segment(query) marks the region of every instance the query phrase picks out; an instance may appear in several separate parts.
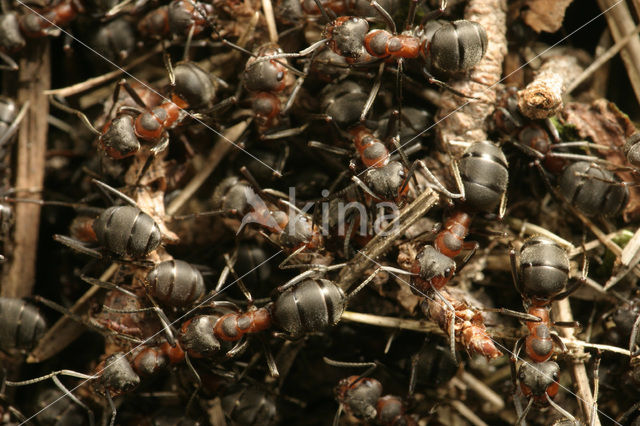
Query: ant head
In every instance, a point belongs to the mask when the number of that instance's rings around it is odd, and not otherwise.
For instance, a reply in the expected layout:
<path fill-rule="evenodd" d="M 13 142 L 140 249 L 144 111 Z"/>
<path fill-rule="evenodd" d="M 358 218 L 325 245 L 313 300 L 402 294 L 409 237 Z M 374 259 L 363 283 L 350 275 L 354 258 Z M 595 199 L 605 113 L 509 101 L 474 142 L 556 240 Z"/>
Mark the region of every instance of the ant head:
<path fill-rule="evenodd" d="M 625 144 L 623 148 L 623 151 L 629 163 L 635 166 L 640 166 L 640 144 L 637 142 L 640 142 L 640 133 L 636 132 L 627 139 Z"/>
<path fill-rule="evenodd" d="M 221 345 L 212 331 L 219 316 L 203 315 L 194 318 L 184 323 L 181 328 L 180 342 L 185 351 L 195 357 L 211 357 L 220 351 Z"/>
<path fill-rule="evenodd" d="M 344 406 L 346 411 L 358 418 L 367 420 L 371 420 L 375 418 L 377 414 L 375 406 L 382 394 L 383 389 L 381 383 L 377 380 L 372 378 L 356 376 L 354 375 L 341 380 L 335 390 L 336 397 Z"/>
<path fill-rule="evenodd" d="M 180 36 L 187 36 L 194 26 L 193 34 L 196 35 L 203 31 L 208 25 L 207 16 L 214 14 L 214 9 L 212 5 L 201 2 L 196 2 L 189 0 L 179 0 L 170 2 L 168 9 L 168 18 L 170 31 L 173 35 Z"/>
<path fill-rule="evenodd" d="M 401 190 L 405 184 L 407 176 L 406 170 L 400 162 L 392 161 L 385 166 L 380 168 L 371 168 L 366 171 L 363 180 L 376 196 L 383 200 L 399 200 L 402 196 Z"/>
<path fill-rule="evenodd" d="M 441 253 L 431 245 L 426 245 L 418 254 L 416 257 L 416 261 L 414 264 L 413 272 L 417 273 L 422 280 L 436 285 L 443 280 L 448 281 L 452 276 L 456 269 L 456 263 L 450 258 Z"/>
<path fill-rule="evenodd" d="M 278 92 L 284 89 L 286 85 L 287 70 L 283 63 L 286 63 L 286 59 L 282 59 L 256 62 L 255 58 L 251 57 L 247 62 L 243 78 L 244 85 L 247 90 L 253 92 Z M 259 48 L 256 52 L 256 57 L 260 57 L 276 55 L 282 53 L 282 50 L 274 44 L 268 44 Z"/>
<path fill-rule="evenodd" d="M 559 368 L 558 364 L 552 361 L 538 363 L 523 363 L 520 367 L 518 374 L 518 378 L 520 382 L 523 393 L 528 397 L 532 397 L 540 402 L 547 401 L 544 397 L 545 393 L 552 399 L 557 393 L 559 385 L 558 383 L 559 377 Z"/>
<path fill-rule="evenodd" d="M 137 386 L 140 382 L 140 377 L 134 371 L 124 353 L 118 352 L 106 358 L 102 364 L 103 370 L 101 374 L 101 382 L 105 389 L 109 390 L 113 396 L 128 392 Z"/>
<path fill-rule="evenodd" d="M 114 159 L 122 159 L 133 155 L 140 150 L 140 142 L 135 133 L 133 116 L 127 115 L 119 115 L 109 122 L 106 131 L 100 136 L 100 143 L 107 155 Z"/>
<path fill-rule="evenodd" d="M 174 67 L 175 83 L 174 92 L 187 103 L 190 108 L 195 108 L 212 104 L 216 95 L 215 87 L 208 73 L 193 62 L 180 62 Z"/>
<path fill-rule="evenodd" d="M 334 52 L 344 57 L 356 60 L 367 53 L 364 47 L 364 39 L 369 30 L 369 24 L 365 19 L 354 16 L 341 16 L 326 26 L 324 33 L 324 37 L 329 39 L 329 45 Z"/>
<path fill-rule="evenodd" d="M 302 214 L 297 214 L 290 223 L 285 221 L 289 218 L 281 218 L 279 221 L 284 224 L 284 232 L 279 235 L 279 242 L 285 247 L 296 248 L 302 245 L 305 245 L 312 241 L 318 229 L 314 227 L 311 220 L 306 216 Z M 280 212 L 281 214 L 285 214 L 284 212 Z"/>

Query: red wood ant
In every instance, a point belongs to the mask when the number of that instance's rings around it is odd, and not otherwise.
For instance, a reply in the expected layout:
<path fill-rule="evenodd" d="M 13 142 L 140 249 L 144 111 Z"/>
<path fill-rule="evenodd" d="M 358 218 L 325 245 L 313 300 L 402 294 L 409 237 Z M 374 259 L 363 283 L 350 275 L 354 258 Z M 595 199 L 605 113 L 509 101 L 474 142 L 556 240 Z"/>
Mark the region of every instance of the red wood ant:
<path fill-rule="evenodd" d="M 336 398 L 340 404 L 332 425 L 337 426 L 340 422 L 340 418 L 343 411 L 358 418 L 384 426 L 400 425 L 417 426 L 418 422 L 406 412 L 406 402 L 403 398 L 392 395 L 382 395 L 382 384 L 377 380 L 368 376 L 379 365 L 375 362 L 367 363 L 358 363 L 335 361 L 326 357 L 322 358 L 328 365 L 346 368 L 369 367 L 361 376 L 350 376 L 341 380 L 334 391 Z"/>

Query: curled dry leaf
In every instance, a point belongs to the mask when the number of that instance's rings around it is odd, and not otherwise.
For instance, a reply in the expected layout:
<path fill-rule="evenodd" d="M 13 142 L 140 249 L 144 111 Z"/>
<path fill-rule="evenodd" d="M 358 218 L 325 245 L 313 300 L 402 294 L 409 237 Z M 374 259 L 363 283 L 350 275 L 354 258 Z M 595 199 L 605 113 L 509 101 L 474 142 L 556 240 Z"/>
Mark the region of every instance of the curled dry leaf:
<path fill-rule="evenodd" d="M 619 110 L 615 104 L 605 99 L 599 99 L 590 104 L 574 102 L 566 105 L 562 112 L 563 123 L 574 126 L 580 138 L 588 139 L 596 143 L 609 146 L 614 148 L 602 153 L 609 162 L 624 167 L 629 166 L 622 149 L 627 138 L 637 130 L 626 114 Z M 628 222 L 640 218 L 640 187 L 630 187 L 630 199 L 623 213 L 624 220 Z M 622 171 L 617 173 L 618 177 L 625 182 L 634 182 L 634 177 L 632 173 Z"/>
<path fill-rule="evenodd" d="M 567 7 L 571 4 L 573 0 L 529 0 L 525 2 L 529 9 L 522 13 L 524 22 L 537 32 L 543 31 L 552 33 L 558 31 L 561 27 Z"/>

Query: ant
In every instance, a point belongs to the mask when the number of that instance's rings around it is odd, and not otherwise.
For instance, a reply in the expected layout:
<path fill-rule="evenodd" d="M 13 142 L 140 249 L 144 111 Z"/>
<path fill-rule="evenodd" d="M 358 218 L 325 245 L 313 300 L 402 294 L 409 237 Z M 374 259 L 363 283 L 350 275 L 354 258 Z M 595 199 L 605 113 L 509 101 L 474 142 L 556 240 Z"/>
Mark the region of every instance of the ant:
<path fill-rule="evenodd" d="M 449 72 L 464 72 L 476 65 L 483 57 L 488 43 L 486 32 L 480 24 L 471 21 L 461 20 L 453 22 L 434 21 L 425 28 L 425 23 L 441 15 L 447 7 L 447 0 L 441 0 L 439 9 L 425 15 L 420 25 L 416 28 L 412 28 L 418 1 L 411 1 L 404 32 L 398 36 L 395 23 L 389 13 L 374 0 L 370 3 L 384 20 L 389 30 L 369 30 L 369 24 L 365 19 L 355 16 L 330 17 L 319 0 L 314 0 L 328 23 L 324 30 L 324 39 L 297 53 L 287 53 L 265 58 L 264 60 L 289 57 L 301 57 L 312 53 L 326 44 L 333 52 L 346 58 L 348 64 L 358 64 L 393 60 L 398 61 L 398 69 L 402 69 L 404 59 L 425 58 L 429 57 L 431 66 Z M 385 62 L 381 63 L 377 78 L 361 116 L 362 122 L 367 115 L 379 88 Z M 425 62 L 421 69 L 423 74 L 430 82 L 464 97 L 465 95 L 455 90 L 445 83 L 435 78 L 428 70 L 429 63 Z"/>
<path fill-rule="evenodd" d="M 374 362 L 358 363 L 337 361 L 324 357 L 324 362 L 332 366 L 347 368 L 354 368 L 369 367 L 364 373 L 358 376 L 350 376 L 341 380 L 334 391 L 339 406 L 332 424 L 336 426 L 340 423 L 340 418 L 343 411 L 358 418 L 384 426 L 401 425 L 413 426 L 418 424 L 414 418 L 406 412 L 407 403 L 405 399 L 392 395 L 382 395 L 383 388 L 381 383 L 377 380 L 368 376 L 377 368 L 378 364 Z"/>
<path fill-rule="evenodd" d="M 137 154 L 141 148 L 141 142 L 149 142 L 154 145 L 150 148 L 151 154 L 139 176 L 143 176 L 152 159 L 167 148 L 169 141 L 169 130 L 183 123 L 187 116 L 199 118 L 201 114 L 188 113 L 184 109 L 208 107 L 207 112 L 216 111 L 236 102 L 235 97 L 228 98 L 215 105 L 210 107 L 216 95 L 215 86 L 208 73 L 194 63 L 187 60 L 180 62 L 173 67 L 169 58 L 164 54 L 165 64 L 168 71 L 171 89 L 170 99 L 165 98 L 161 104 L 152 108 L 148 107 L 137 92 L 124 80 L 120 81 L 114 90 L 112 110 L 116 104 L 121 88 L 124 88 L 131 97 L 142 109 L 126 106 L 118 108 L 116 116 L 107 123 L 102 131 L 96 130 L 84 113 L 64 105 L 51 97 L 51 101 L 56 107 L 78 116 L 86 127 L 99 137 L 100 145 L 107 155 L 114 159 L 122 159 Z"/>
<path fill-rule="evenodd" d="M 575 421 L 573 416 L 552 401 L 558 390 L 558 364 L 550 360 L 556 347 L 566 353 L 566 347 L 558 335 L 551 330 L 551 326 L 578 327 L 577 322 L 567 323 L 554 322 L 550 320 L 551 303 L 567 297 L 586 281 L 586 257 L 583 258 L 582 274 L 579 279 L 569 285 L 569 259 L 565 249 L 546 237 L 536 236 L 525 240 L 518 257 L 514 248 L 510 249 L 511 268 L 514 285 L 521 296 L 527 313 L 526 314 L 499 308 L 496 311 L 524 319 L 529 333 L 515 342 L 511 358 L 512 377 L 514 384 L 519 382 L 523 393 L 530 401 L 518 420 L 517 424 L 521 424 L 534 404 L 541 406 L 550 405 L 570 420 Z M 531 362 L 523 361 L 516 373 L 516 363 L 523 348 Z"/>

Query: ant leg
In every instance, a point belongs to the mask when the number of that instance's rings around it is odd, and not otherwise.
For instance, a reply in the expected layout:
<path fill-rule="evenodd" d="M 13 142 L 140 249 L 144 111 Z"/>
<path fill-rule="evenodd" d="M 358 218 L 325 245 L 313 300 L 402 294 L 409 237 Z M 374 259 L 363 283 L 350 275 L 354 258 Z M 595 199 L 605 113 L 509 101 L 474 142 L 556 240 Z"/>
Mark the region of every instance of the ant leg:
<path fill-rule="evenodd" d="M 308 63 L 304 65 L 303 72 L 303 76 L 299 76 L 296 80 L 295 84 L 287 101 L 284 107 L 280 113 L 283 116 L 287 114 L 289 110 L 293 105 L 298 94 L 305 80 L 308 75 L 310 67 L 314 59 L 318 55 L 319 50 L 315 50 L 312 55 Z"/>
<path fill-rule="evenodd" d="M 111 417 L 110 426 L 115 426 L 115 422 L 117 413 L 117 410 L 112 398 L 108 389 L 105 389 L 105 395 L 107 399 L 109 405 L 111 409 Z"/>
<path fill-rule="evenodd" d="M 638 332 L 640 325 L 640 314 L 636 319 L 633 325 L 629 343 L 629 351 L 632 358 L 640 354 L 640 349 L 637 344 Z"/>
<path fill-rule="evenodd" d="M 595 356 L 593 370 L 593 383 L 594 381 L 593 390 L 593 404 L 590 416 L 590 426 L 594 426 L 597 418 L 598 409 L 597 408 L 597 404 L 599 389 L 599 368 L 601 359 L 601 355 L 600 351 L 597 351 Z"/>
<path fill-rule="evenodd" d="M 369 376 L 379 365 L 375 362 L 349 362 L 339 361 L 333 360 L 327 357 L 323 357 L 323 361 L 328 365 L 342 368 L 359 368 L 368 367 L 355 381 L 350 384 L 352 386 L 360 380 L 365 377 Z"/>
<path fill-rule="evenodd" d="M 103 257 L 102 253 L 95 249 L 90 248 L 88 243 L 85 243 L 63 235 L 55 234 L 53 237 L 54 240 L 76 251 L 93 257 L 98 259 L 102 259 Z"/>
<path fill-rule="evenodd" d="M 241 340 L 236 343 L 237 344 L 224 355 L 228 359 L 234 358 L 237 355 L 243 352 L 248 346 L 248 341 L 246 340 Z"/>
<path fill-rule="evenodd" d="M 116 290 L 129 296 L 138 299 L 139 297 L 138 295 L 113 283 L 96 279 L 85 275 L 81 275 L 80 278 L 85 282 L 91 285 L 111 290 Z"/>
<path fill-rule="evenodd" d="M 456 321 L 455 309 L 451 303 L 436 289 L 432 288 L 433 292 L 444 304 L 447 308 L 452 317 L 449 324 L 449 340 L 450 348 L 453 360 L 458 366 L 458 361 L 456 353 L 455 342 L 455 319 Z"/>
<path fill-rule="evenodd" d="M 262 140 L 274 140 L 292 137 L 297 136 L 301 134 L 306 130 L 310 123 L 306 123 L 296 128 L 286 129 L 281 131 L 270 133 L 266 135 L 263 135 L 259 138 Z"/>
<path fill-rule="evenodd" d="M 46 375 L 35 378 L 22 381 L 5 381 L 6 386 L 13 387 L 25 386 L 41 382 L 49 379 L 53 377 L 58 375 L 62 375 L 81 379 L 86 380 L 94 380 L 99 378 L 101 376 L 95 375 L 89 375 L 81 373 L 71 370 L 59 370 L 50 373 Z"/>
<path fill-rule="evenodd" d="M 367 194 L 375 199 L 378 199 L 378 196 L 361 180 L 356 176 L 352 176 L 352 179 L 356 184 L 359 187 Z"/>
<path fill-rule="evenodd" d="M 371 90 L 368 98 L 363 108 L 362 112 L 360 116 L 360 121 L 363 122 L 366 120 L 366 117 L 376 98 L 382 83 L 382 77 L 384 70 L 385 62 L 381 62 L 379 66 L 378 73 L 375 80 Z M 371 2 L 375 4 L 375 1 Z"/>
<path fill-rule="evenodd" d="M 309 141 L 307 146 L 311 148 L 320 149 L 335 155 L 343 156 L 347 157 L 353 154 L 352 150 L 349 150 L 322 143 L 318 141 Z"/>
<path fill-rule="evenodd" d="M 446 83 L 434 77 L 426 68 L 427 67 L 422 67 L 422 72 L 423 74 L 430 84 L 433 84 L 446 90 L 458 96 L 468 99 L 479 100 L 479 98 L 467 95 L 455 89 Z"/>
<path fill-rule="evenodd" d="M 110 193 L 115 195 L 128 204 L 134 207 L 138 207 L 136 201 L 131 198 L 120 191 L 96 179 L 92 179 L 92 182 L 98 186 L 108 197 L 109 192 Z"/>
<path fill-rule="evenodd" d="M 457 269 L 458 273 L 464 268 L 473 257 L 479 247 L 479 243 L 475 241 L 470 241 L 463 243 L 462 248 L 466 250 L 470 250 L 470 251 L 465 257 L 462 261 L 460 265 Z"/>
<path fill-rule="evenodd" d="M 138 94 L 133 88 L 127 81 L 126 79 L 121 79 L 118 83 L 114 91 L 113 104 L 108 116 L 111 116 L 114 107 L 117 102 L 120 88 L 124 88 L 127 93 L 129 94 L 136 104 L 145 109 L 149 109 L 148 107 Z"/>
<path fill-rule="evenodd" d="M 405 23 L 405 29 L 406 31 L 410 30 L 413 25 L 415 18 L 417 6 L 420 0 L 411 0 L 407 16 Z"/>
<path fill-rule="evenodd" d="M 434 186 L 434 189 L 438 190 L 444 194 L 448 197 L 453 199 L 462 198 L 464 197 L 464 193 L 455 194 L 447 190 L 444 186 L 430 170 L 422 160 L 417 160 L 418 164 L 426 174 L 429 179 Z"/>
<path fill-rule="evenodd" d="M 15 134 L 30 105 L 29 101 L 26 101 L 14 120 L 13 121 L 0 138 L 0 147 L 3 147 Z"/>
<path fill-rule="evenodd" d="M 523 294 L 523 290 L 522 283 L 520 279 L 518 270 L 516 253 L 516 249 L 510 244 L 510 252 L 509 250 L 510 259 L 511 273 L 513 282 L 516 289 L 521 297 Z"/>
<path fill-rule="evenodd" d="M 505 308 L 480 308 L 479 310 L 483 312 L 493 312 L 498 313 L 520 319 L 524 321 L 531 322 L 542 322 L 541 318 L 531 314 L 516 311 Z"/>
<path fill-rule="evenodd" d="M 370 0 L 370 4 L 378 13 L 382 18 L 390 32 L 395 35 L 397 32 L 395 23 L 393 19 L 387 11 L 375 0 Z"/>
<path fill-rule="evenodd" d="M 241 279 L 235 271 L 234 266 L 236 259 L 232 261 L 225 252 L 224 257 L 226 266 L 229 270 L 235 279 L 235 283 L 237 284 L 244 296 L 247 299 L 249 307 L 253 305 L 253 298 L 251 294 Z"/>
<path fill-rule="evenodd" d="M 94 426 L 95 422 L 94 415 L 91 409 L 66 388 L 58 378 L 59 377 L 53 375 L 52 380 L 57 387 L 74 402 L 81 407 L 86 411 L 89 419 L 89 425 Z"/>
<path fill-rule="evenodd" d="M 571 424 L 577 424 L 576 420 L 574 416 L 564 409 L 558 404 L 554 402 L 553 401 L 551 397 L 545 392 L 545 395 L 548 403 L 560 413 L 567 419 L 569 420 Z"/>
<path fill-rule="evenodd" d="M 15 60 L 8 55 L 1 51 L 0 52 L 0 59 L 1 59 L 7 64 L 5 65 L 0 65 L 0 70 L 16 71 L 20 68 L 19 67 Z"/>
<path fill-rule="evenodd" d="M 447 0 L 441 0 L 439 8 L 435 10 L 429 12 L 425 14 L 421 21 L 420 26 L 420 27 L 424 27 L 427 21 L 433 20 L 438 18 L 443 14 L 446 9 L 447 5 Z"/>
<path fill-rule="evenodd" d="M 82 112 L 78 110 L 65 105 L 57 100 L 55 98 L 52 94 L 49 97 L 49 102 L 57 108 L 62 110 L 68 113 L 76 115 L 85 126 L 88 129 L 96 136 L 102 136 L 102 132 L 101 132 L 95 128 L 86 115 Z"/>
<path fill-rule="evenodd" d="M 306 245 L 305 247 L 304 245 L 297 249 L 289 255 L 278 265 L 279 269 L 289 269 L 297 267 L 297 265 L 288 265 L 289 262 L 295 257 L 306 249 Z"/>
<path fill-rule="evenodd" d="M 316 4 L 322 15 L 327 22 L 328 23 L 330 23 L 336 19 L 337 17 L 334 12 L 330 9 L 325 9 L 323 4 L 322 4 L 320 0 L 314 0 Z M 328 12 L 329 14 L 330 12 L 331 16 L 329 16 Z"/>
<path fill-rule="evenodd" d="M 302 267 L 312 266 L 312 269 L 306 271 L 293 278 L 284 284 L 276 288 L 277 293 L 282 293 L 304 279 L 318 273 L 318 271 L 325 272 L 341 268 L 347 265 L 345 263 L 341 263 L 328 266 L 322 265 L 299 265 Z"/>
<path fill-rule="evenodd" d="M 339 426 L 340 422 L 340 418 L 342 413 L 343 408 L 343 404 L 341 403 L 339 403 L 339 405 L 335 415 L 334 416 L 332 424 L 332 426 Z"/>
<path fill-rule="evenodd" d="M 127 314 L 147 312 L 153 311 L 158 317 L 163 327 L 168 343 L 173 347 L 175 347 L 176 343 L 173 333 L 171 329 L 171 323 L 166 316 L 162 310 L 156 305 L 154 300 L 148 295 L 150 301 L 155 305 L 147 308 L 131 309 L 118 309 L 112 308 L 106 305 L 102 305 L 104 310 L 108 312 L 118 313 L 123 314 Z"/>
<path fill-rule="evenodd" d="M 274 358 L 273 354 L 269 348 L 263 337 L 259 335 L 255 336 L 257 337 L 262 347 L 263 352 L 264 352 L 267 364 L 270 374 L 272 378 L 278 378 L 280 375 L 276 362 L 275 358 Z"/>
<path fill-rule="evenodd" d="M 550 335 L 554 343 L 560 348 L 563 353 L 565 353 L 567 352 L 567 348 L 563 341 L 562 340 L 559 335 L 554 332 L 553 331 Z"/>
<path fill-rule="evenodd" d="M 533 404 L 534 399 L 530 397 L 528 404 L 518 418 L 515 424 L 518 426 L 523 425 L 523 423 L 525 419 Z M 515 395 L 514 398 L 515 400 Z"/>
<path fill-rule="evenodd" d="M 343 252 L 346 260 L 349 260 L 351 257 L 351 252 L 349 242 L 350 244 L 351 236 L 352 234 L 356 223 L 355 218 L 349 222 L 349 226 L 345 235 L 345 236 L 343 244 Z"/>
<path fill-rule="evenodd" d="M 379 266 L 374 272 L 361 283 L 351 292 L 347 295 L 346 299 L 349 300 L 365 287 L 382 271 L 390 272 L 391 274 L 395 273 L 398 274 L 413 275 L 413 274 L 404 270 L 396 268 L 385 266 Z"/>

